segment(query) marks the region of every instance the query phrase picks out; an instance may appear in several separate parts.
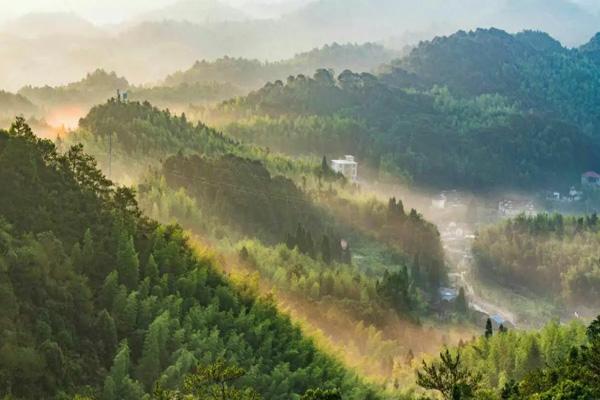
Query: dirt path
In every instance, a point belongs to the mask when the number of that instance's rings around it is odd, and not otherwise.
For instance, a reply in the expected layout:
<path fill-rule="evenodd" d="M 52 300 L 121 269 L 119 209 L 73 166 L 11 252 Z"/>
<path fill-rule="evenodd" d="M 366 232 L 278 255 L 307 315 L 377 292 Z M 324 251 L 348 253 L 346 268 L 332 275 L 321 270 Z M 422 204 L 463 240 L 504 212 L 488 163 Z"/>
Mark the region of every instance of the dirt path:
<path fill-rule="evenodd" d="M 466 272 L 462 271 L 463 272 L 453 272 L 449 273 L 449 277 L 454 278 L 461 283 L 457 286 L 462 286 L 465 290 L 470 306 L 475 310 L 486 314 L 490 316 L 497 315 L 509 322 L 514 326 L 517 327 L 516 318 L 513 312 L 508 309 L 487 300 L 480 296 L 474 289 L 472 284 L 468 281 Z"/>

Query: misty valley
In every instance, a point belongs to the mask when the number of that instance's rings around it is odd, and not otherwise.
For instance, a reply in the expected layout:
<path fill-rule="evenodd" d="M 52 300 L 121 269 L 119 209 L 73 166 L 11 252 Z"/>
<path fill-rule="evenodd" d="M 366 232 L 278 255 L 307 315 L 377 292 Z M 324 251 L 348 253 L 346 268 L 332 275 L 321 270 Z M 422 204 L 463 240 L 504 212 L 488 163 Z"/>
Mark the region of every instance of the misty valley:
<path fill-rule="evenodd" d="M 111 400 L 402 400 L 588 400 L 600 399 L 600 32 L 600 8 L 583 0 L 495 0 L 486 4 L 465 0 L 441 5 L 433 2 L 334 0 L 155 0 L 123 6 L 118 20 L 114 2 L 68 4 L 25 0 L 21 5 L 0 1 L 0 94 L 0 399 Z"/>

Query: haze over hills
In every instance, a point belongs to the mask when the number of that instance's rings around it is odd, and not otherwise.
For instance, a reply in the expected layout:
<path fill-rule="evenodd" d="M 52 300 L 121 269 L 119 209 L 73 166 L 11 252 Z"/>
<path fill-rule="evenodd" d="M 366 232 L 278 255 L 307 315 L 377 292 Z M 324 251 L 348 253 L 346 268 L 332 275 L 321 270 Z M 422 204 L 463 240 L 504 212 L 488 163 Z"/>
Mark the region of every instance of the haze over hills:
<path fill-rule="evenodd" d="M 421 2 L 419 8 L 405 0 L 346 1 L 332 0 L 293 3 L 281 2 L 276 4 L 285 14 L 273 12 L 270 19 L 258 18 L 260 5 L 256 3 L 246 12 L 219 0 L 183 0 L 166 7 L 160 6 L 156 10 L 138 15 L 121 25 L 103 29 L 71 15 L 36 14 L 8 22 L 0 30 L 0 58 L 12 61 L 0 67 L 0 87 L 15 90 L 24 85 L 65 84 L 96 68 L 112 70 L 129 77 L 137 84 L 155 81 L 200 59 L 210 60 L 226 56 L 274 61 L 289 58 L 297 53 L 332 42 L 382 42 L 399 50 L 420 40 L 464 29 L 494 26 L 513 32 L 525 29 L 545 30 L 568 46 L 581 45 L 596 33 L 599 19 L 597 14 L 568 0 L 528 0 L 524 1 L 502 0 L 484 3 L 472 0 L 442 3 L 432 0 Z M 62 40 L 53 40 L 54 34 L 61 34 Z"/>
<path fill-rule="evenodd" d="M 600 80 L 600 9 L 585 0 L 105 0 L 0 0 L 0 359 L 0 400 L 419 400 L 585 400 L 600 399 L 600 173 Z"/>
<path fill-rule="evenodd" d="M 135 18 L 133 22 L 170 20 L 177 21 L 185 21 L 202 24 L 216 23 L 230 21 L 240 21 L 250 19 L 250 16 L 241 10 L 228 5 L 218 0 L 181 0 L 172 4 L 156 10 L 142 14 Z"/>

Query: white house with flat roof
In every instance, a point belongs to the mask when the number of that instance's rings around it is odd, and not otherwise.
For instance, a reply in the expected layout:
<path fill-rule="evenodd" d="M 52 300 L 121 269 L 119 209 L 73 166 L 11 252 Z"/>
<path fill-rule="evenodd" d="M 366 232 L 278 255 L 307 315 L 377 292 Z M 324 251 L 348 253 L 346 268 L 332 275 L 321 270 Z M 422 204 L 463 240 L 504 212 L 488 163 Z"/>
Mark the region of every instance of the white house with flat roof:
<path fill-rule="evenodd" d="M 331 167 L 333 171 L 343 174 L 345 177 L 353 181 L 357 181 L 358 171 L 358 164 L 355 160 L 353 155 L 345 155 L 344 159 L 332 160 L 331 163 Z"/>

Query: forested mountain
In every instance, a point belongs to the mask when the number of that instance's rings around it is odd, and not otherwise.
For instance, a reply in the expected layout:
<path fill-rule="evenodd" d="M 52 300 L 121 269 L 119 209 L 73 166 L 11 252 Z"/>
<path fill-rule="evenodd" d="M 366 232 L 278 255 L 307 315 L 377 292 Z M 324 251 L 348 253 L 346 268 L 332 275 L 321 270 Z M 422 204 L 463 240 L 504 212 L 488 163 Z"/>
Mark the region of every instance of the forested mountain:
<path fill-rule="evenodd" d="M 49 107 L 69 105 L 91 106 L 95 104 L 103 102 L 107 99 L 115 95 L 117 90 L 125 90 L 129 87 L 129 83 L 125 78 L 117 76 L 115 72 L 107 72 L 101 69 L 98 69 L 93 72 L 86 75 L 83 79 L 63 86 L 53 87 L 48 86 L 40 87 L 26 86 L 20 89 L 17 93 L 39 105 Z"/>
<path fill-rule="evenodd" d="M 488 94 L 467 98 L 455 96 L 446 89 L 435 88 L 423 91 L 407 90 L 391 86 L 386 80 L 366 73 L 358 74 L 346 70 L 336 78 L 328 71 L 318 70 L 312 79 L 302 75 L 271 83 L 247 96 L 223 103 L 210 117 L 238 122 L 224 129 L 240 139 L 275 145 L 279 149 L 290 152 L 306 150 L 313 152 L 331 151 L 335 154 L 354 154 L 362 161 L 375 168 L 382 176 L 386 174 L 424 185 L 448 187 L 456 186 L 482 189 L 501 186 L 539 187 L 552 183 L 573 181 L 585 170 L 595 168 L 598 146 L 576 126 L 545 114 L 520 111 L 517 103 L 497 94 Z"/>
<path fill-rule="evenodd" d="M 600 75 L 600 65 L 594 55 L 594 40 L 580 49 L 568 49 L 561 46 L 559 42 L 543 32 L 527 31 L 513 35 L 497 29 L 478 29 L 470 32 L 461 31 L 447 37 L 439 37 L 431 41 L 423 42 L 406 57 L 393 63 L 390 69 L 382 75 L 382 80 L 388 84 L 399 87 L 429 88 L 435 85 L 447 86 L 453 94 L 464 96 L 475 96 L 483 94 L 499 94 L 518 104 L 522 110 L 535 110 L 551 114 L 580 125 L 588 135 L 598 135 L 600 116 L 595 105 L 600 99 L 597 85 Z"/>
<path fill-rule="evenodd" d="M 309 73 L 318 68 L 324 67 L 339 71 L 349 68 L 361 71 L 369 71 L 397 57 L 400 53 L 389 50 L 379 45 L 368 43 L 360 45 L 351 44 L 341 45 L 336 43 L 298 54 L 294 58 L 277 62 L 264 62 L 249 59 L 224 57 L 213 61 L 198 61 L 188 70 L 176 72 L 167 76 L 162 83 L 144 86 L 131 85 L 126 78 L 118 76 L 115 72 L 108 72 L 100 68 L 88 74 L 81 80 L 64 85 L 52 86 L 47 85 L 39 87 L 28 85 L 21 88 L 17 93 L 46 111 L 76 106 L 86 111 L 88 107 L 101 103 L 115 95 L 117 90 L 127 92 L 129 100 L 142 102 L 147 101 L 157 106 L 171 109 L 186 110 L 192 106 L 205 106 L 246 94 L 251 90 L 259 88 L 269 81 L 301 73 Z M 11 119 L 20 109 L 12 108 L 7 110 Z"/>
<path fill-rule="evenodd" d="M 586 328 L 579 320 L 566 325 L 561 325 L 556 322 L 551 322 L 539 332 L 508 331 L 502 325 L 496 331 L 488 318 L 484 335 L 467 343 L 463 343 L 456 349 L 446 349 L 440 355 L 440 359 L 429 363 L 423 363 L 422 367 L 417 373 L 417 381 L 422 387 L 436 392 L 446 399 L 497 399 L 520 400 L 543 399 L 596 399 L 600 394 L 600 316 Z"/>
<path fill-rule="evenodd" d="M 36 114 L 39 110 L 30 100 L 21 95 L 11 93 L 3 91 L 0 91 L 0 127 L 8 127 L 13 119 L 15 115 L 23 115 L 29 117 Z"/>
<path fill-rule="evenodd" d="M 594 307 L 600 304 L 600 265 L 598 259 L 598 233 L 600 229 L 600 222 L 595 214 L 584 217 L 568 217 L 557 214 L 551 215 L 541 214 L 534 217 L 521 216 L 492 227 L 484 229 L 478 236 L 473 247 L 477 270 L 483 279 L 490 279 L 518 290 L 530 291 L 541 297 L 548 297 L 565 305 Z"/>
<path fill-rule="evenodd" d="M 236 143 L 199 124 L 197 128 L 182 118 L 143 104 L 112 101 L 94 109 L 81 122 L 81 131 L 68 138 L 76 142 L 81 139 L 88 149 L 98 137 L 103 141 L 101 132 L 114 130 L 113 154 L 124 153 L 119 163 L 131 169 L 131 160 L 141 160 L 153 153 L 153 169 L 142 177 L 138 195 L 141 206 L 150 215 L 162 221 L 177 221 L 203 240 L 218 244 L 226 257 L 239 260 L 228 267 L 238 272 L 250 273 L 277 291 L 277 300 L 293 307 L 303 320 L 330 337 L 335 349 L 353 346 L 346 359 L 372 377 L 389 376 L 393 371 L 393 360 L 404 356 L 410 350 L 425 351 L 443 340 L 439 331 L 429 332 L 418 323 L 420 317 L 435 318 L 432 308 L 438 297 L 437 289 L 446 279 L 445 262 L 437 228 L 425 220 L 414 210 L 404 210 L 400 202 L 393 201 L 388 205 L 373 199 L 363 202 L 344 200 L 338 197 L 337 192 L 350 184 L 326 166 L 309 164 L 272 154 L 267 150 Z M 128 141 L 119 140 L 121 134 L 137 137 L 137 144 L 124 146 Z M 395 326 L 407 323 L 411 328 L 398 337 Z M 318 307 L 332 310 L 326 316 L 314 312 Z M 91 138 L 85 131 L 94 132 Z"/>
<path fill-rule="evenodd" d="M 531 28 L 549 32 L 567 46 L 580 46 L 597 31 L 598 16 L 567 0 L 500 0 L 485 2 L 470 0 L 443 2 L 432 0 L 421 1 L 417 8 L 411 0 L 329 0 L 309 1 L 302 7 L 291 7 L 288 13 L 271 12 L 272 19 L 252 17 L 246 19 L 243 12 L 236 12 L 214 0 L 181 2 L 165 9 L 125 22 L 122 26 L 99 28 L 72 16 L 39 15 L 36 20 L 42 22 L 32 24 L 25 20 L 15 20 L 5 32 L 0 31 L 0 57 L 8 61 L 0 66 L 0 88 L 15 90 L 24 85 L 61 85 L 96 68 L 101 68 L 127 76 L 137 85 L 156 81 L 191 64 L 200 57 L 213 60 L 227 56 L 274 61 L 289 58 L 300 52 L 329 43 L 363 43 L 368 42 L 389 43 L 397 50 L 438 35 L 446 35 L 459 29 L 495 26 L 513 32 Z M 62 33 L 63 40 L 55 40 L 57 31 Z M 286 2 L 277 2 L 276 7 Z"/>
<path fill-rule="evenodd" d="M 4 189 L 0 193 L 0 266 L 1 324 L 0 394 L 17 398 L 68 398 L 76 393 L 102 399 L 141 399 L 145 393 L 153 393 L 156 382 L 164 389 L 199 390 L 195 394 L 211 389 L 211 383 L 182 386 L 183 378 L 199 364 L 198 379 L 211 369 L 223 375 L 228 393 L 248 388 L 269 399 L 296 397 L 311 388 L 339 388 L 347 399 L 377 398 L 376 394 L 335 361 L 319 352 L 286 317 L 281 316 L 269 301 L 258 299 L 249 287 L 234 285 L 216 271 L 214 261 L 196 256 L 178 226 L 162 226 L 142 216 L 131 191 L 125 188 L 116 188 L 96 169 L 94 160 L 75 146 L 61 156 L 50 142 L 37 139 L 20 118 L 8 132 L 0 131 L 0 181 Z"/>
<path fill-rule="evenodd" d="M 373 43 L 366 43 L 361 45 L 333 43 L 307 52 L 297 54 L 293 58 L 276 62 L 263 62 L 256 60 L 226 57 L 211 61 L 197 61 L 190 69 L 174 73 L 165 79 L 165 84 L 169 86 L 179 85 L 185 83 L 190 84 L 216 82 L 224 82 L 250 89 L 257 89 L 269 81 L 286 78 L 291 75 L 308 74 L 319 68 L 331 69 L 338 72 L 348 69 L 368 72 L 399 55 L 399 52 L 395 52 Z"/>
<path fill-rule="evenodd" d="M 201 151 L 211 154 L 218 153 L 222 154 L 233 150 L 237 145 L 233 140 L 225 137 L 215 130 L 201 123 L 193 124 L 186 119 L 185 114 L 179 116 L 173 115 L 167 110 L 159 110 L 147 102 L 124 102 L 112 97 L 108 102 L 94 107 L 90 111 L 85 117 L 80 120 L 81 135 L 91 134 L 94 141 L 107 145 L 109 136 L 113 136 L 115 149 L 119 149 L 126 154 L 142 158 L 164 157 L 179 151 Z"/>

